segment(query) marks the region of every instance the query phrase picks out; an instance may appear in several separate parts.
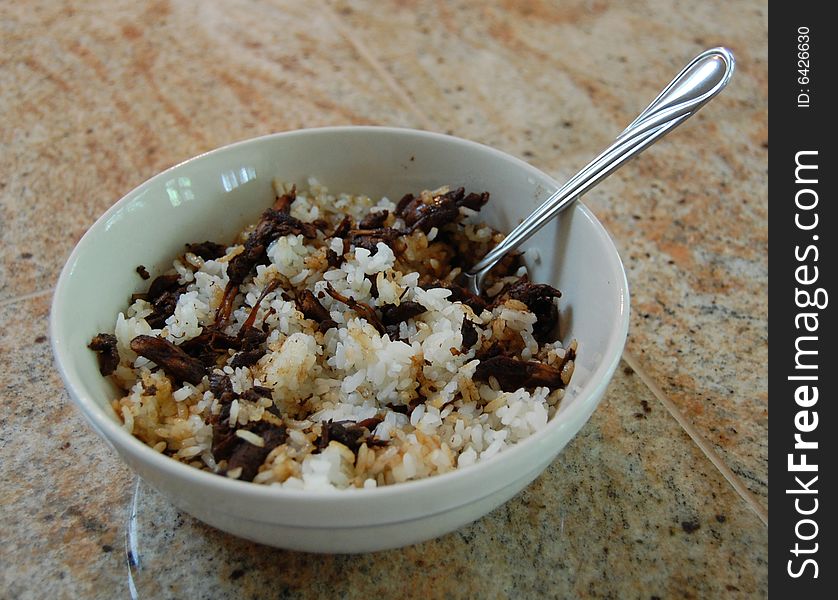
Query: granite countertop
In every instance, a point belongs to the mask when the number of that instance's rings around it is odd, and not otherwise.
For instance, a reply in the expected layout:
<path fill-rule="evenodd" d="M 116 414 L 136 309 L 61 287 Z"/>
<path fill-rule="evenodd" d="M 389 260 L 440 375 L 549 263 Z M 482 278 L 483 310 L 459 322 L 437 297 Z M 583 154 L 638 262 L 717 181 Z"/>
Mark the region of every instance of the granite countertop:
<path fill-rule="evenodd" d="M 767 6 L 766 2 L 604 2 L 587 0 L 473 3 L 376 1 L 200 0 L 39 2 L 0 4 L 0 211 L 0 360 L 3 364 L 0 477 L 0 598 L 81 597 L 200 598 L 279 597 L 521 597 L 698 598 L 767 596 Z M 95 219 L 128 190 L 176 162 L 223 144 L 275 131 L 338 124 L 381 124 L 447 132 L 491 145 L 523 158 L 562 181 L 606 145 L 692 56 L 712 45 L 728 45 L 738 57 L 737 72 L 729 88 L 694 119 L 586 196 L 585 201 L 613 236 L 624 260 L 632 292 L 632 320 L 626 355 L 597 412 L 546 472 L 520 495 L 470 526 L 432 541 L 399 550 L 359 556 L 317 556 L 263 548 L 211 529 L 179 511 L 130 472 L 84 422 L 64 392 L 46 340 L 52 288 L 69 251 Z M 125 556 L 127 527 L 133 527 L 132 565 Z"/>

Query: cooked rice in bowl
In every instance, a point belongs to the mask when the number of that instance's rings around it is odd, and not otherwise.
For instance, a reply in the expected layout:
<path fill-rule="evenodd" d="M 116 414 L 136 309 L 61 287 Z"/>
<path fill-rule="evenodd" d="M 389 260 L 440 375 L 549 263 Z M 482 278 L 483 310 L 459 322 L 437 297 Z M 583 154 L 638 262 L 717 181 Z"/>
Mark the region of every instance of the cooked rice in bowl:
<path fill-rule="evenodd" d="M 147 293 L 135 295 L 126 311 L 118 315 L 113 334 L 98 334 L 89 345 L 99 353 L 100 369 L 127 392 L 111 404 L 127 430 L 153 448 L 183 462 L 228 477 L 291 488 L 320 489 L 372 487 L 426 477 L 486 460 L 545 426 L 554 413 L 573 372 L 576 342 L 564 347 L 558 339 L 558 289 L 529 282 L 520 255 L 509 255 L 493 270 L 485 296 L 475 297 L 458 284 L 458 275 L 504 237 L 474 218 L 490 196 L 443 188 L 404 196 L 398 203 L 349 194 L 333 195 L 312 179 L 306 191 L 277 182 L 275 204 L 230 245 L 207 242 L 188 244 L 169 272 L 153 279 Z"/>

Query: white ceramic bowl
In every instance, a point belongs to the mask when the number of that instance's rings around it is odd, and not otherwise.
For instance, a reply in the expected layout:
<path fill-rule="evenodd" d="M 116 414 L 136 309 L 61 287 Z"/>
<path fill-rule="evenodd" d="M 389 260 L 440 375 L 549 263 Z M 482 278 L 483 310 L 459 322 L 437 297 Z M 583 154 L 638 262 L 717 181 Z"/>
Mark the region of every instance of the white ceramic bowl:
<path fill-rule="evenodd" d="M 195 157 L 150 179 L 121 199 L 92 226 L 72 253 L 58 280 L 51 312 L 51 340 L 56 362 L 70 395 L 92 426 L 136 472 L 184 511 L 217 528 L 248 539 L 283 548 L 319 552 L 363 552 L 402 546 L 438 536 L 479 518 L 519 492 L 545 469 L 593 413 L 620 359 L 629 323 L 629 299 L 625 274 L 615 246 L 596 218 L 579 202 L 527 244 L 538 248 L 542 259 L 530 269 L 534 280 L 561 288 L 561 337 L 579 340 L 577 367 L 569 390 L 558 412 L 545 429 L 485 462 L 431 478 L 368 490 L 317 492 L 281 489 L 228 479 L 189 467 L 152 450 L 123 429 L 108 403 L 119 391 L 98 373 L 96 356 L 85 346 L 96 332 L 113 330 L 116 314 L 125 308 L 130 295 L 143 287 L 133 268 L 142 263 L 154 274 L 167 269 L 186 241 L 228 240 L 248 222 L 254 222 L 273 198 L 271 184 L 273 177 L 302 184 L 313 175 L 332 190 L 398 198 L 405 193 L 447 184 L 491 193 L 491 201 L 482 212 L 484 220 L 506 232 L 559 186 L 553 179 L 519 159 L 485 146 L 456 138 L 422 131 L 373 127 L 339 127 L 294 131 L 241 142 Z"/>

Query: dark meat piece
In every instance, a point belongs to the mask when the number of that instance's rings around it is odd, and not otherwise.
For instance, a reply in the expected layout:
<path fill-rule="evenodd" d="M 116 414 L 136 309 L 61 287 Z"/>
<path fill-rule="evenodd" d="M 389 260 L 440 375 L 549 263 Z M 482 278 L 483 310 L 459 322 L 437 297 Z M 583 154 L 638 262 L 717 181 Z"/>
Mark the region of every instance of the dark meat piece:
<path fill-rule="evenodd" d="M 427 399 L 421 395 L 411 400 L 408 404 L 408 413 L 407 411 L 408 416 L 412 415 L 412 412 L 419 406 L 425 403 Z"/>
<path fill-rule="evenodd" d="M 400 199 L 394 211 L 396 215 L 401 216 L 405 216 L 403 214 L 407 207 L 415 200 L 415 196 L 411 193 L 407 193 Z"/>
<path fill-rule="evenodd" d="M 325 233 L 326 230 L 329 229 L 330 225 L 326 220 L 319 218 L 310 223 L 320 231 Z"/>
<path fill-rule="evenodd" d="M 212 425 L 213 433 L 211 452 L 216 461 L 225 460 L 229 458 L 234 448 L 241 439 L 235 436 L 234 432 L 229 425 L 229 419 L 231 407 L 231 401 L 222 405 L 220 413 L 210 417 L 210 424 Z"/>
<path fill-rule="evenodd" d="M 480 296 L 474 294 L 467 288 L 456 283 L 450 282 L 438 282 L 440 287 L 443 287 L 452 291 L 449 301 L 454 302 L 458 301 L 470 307 L 476 314 L 480 314 L 488 305 L 487 301 Z"/>
<path fill-rule="evenodd" d="M 489 359 L 502 354 L 503 350 L 498 342 L 493 340 L 490 345 L 486 347 L 482 347 L 475 353 L 475 358 L 482 361 Z"/>
<path fill-rule="evenodd" d="M 174 314 L 181 291 L 174 292 L 164 292 L 153 304 L 154 311 L 153 317 L 146 320 L 152 327 L 157 328 L 162 327 L 168 317 Z"/>
<path fill-rule="evenodd" d="M 210 366 L 214 364 L 217 357 L 221 354 L 226 354 L 228 349 L 240 349 L 242 345 L 241 341 L 236 338 L 211 327 L 205 327 L 200 335 L 184 342 L 179 346 L 182 350 L 192 357 L 201 359 L 206 365 Z"/>
<path fill-rule="evenodd" d="M 290 213 L 290 209 L 291 205 L 296 198 L 296 186 L 294 185 L 291 190 L 287 193 L 277 196 L 272 208 L 277 211 L 285 213 Z"/>
<path fill-rule="evenodd" d="M 147 323 L 153 328 L 162 328 L 167 318 L 174 314 L 178 299 L 183 288 L 179 288 L 176 292 L 164 291 L 152 304 L 154 312 L 146 318 Z"/>
<path fill-rule="evenodd" d="M 370 295 L 374 298 L 378 298 L 379 294 L 377 286 L 377 273 L 375 274 L 366 274 L 364 278 L 370 281 Z"/>
<path fill-rule="evenodd" d="M 328 319 L 321 322 L 318 327 L 318 331 L 321 333 L 326 333 L 329 329 L 334 328 L 338 326 L 337 322 L 331 319 Z"/>
<path fill-rule="evenodd" d="M 245 242 L 244 251 L 233 258 L 228 266 L 229 285 L 237 286 L 241 284 L 255 266 L 266 260 L 266 250 L 269 244 L 278 237 L 291 234 L 301 234 L 307 238 L 314 239 L 317 235 L 317 229 L 313 224 L 303 222 L 280 210 L 268 209 L 262 215 L 258 223 Z"/>
<path fill-rule="evenodd" d="M 474 372 L 474 380 L 487 382 L 490 376 L 494 376 L 503 391 L 511 392 L 521 388 L 547 387 L 553 389 L 564 387 L 560 370 L 537 361 L 525 361 L 501 355 L 482 360 Z"/>
<path fill-rule="evenodd" d="M 412 230 L 419 229 L 427 233 L 434 227 L 438 228 L 448 223 L 456 222 L 460 216 L 458 206 L 446 195 L 435 197 L 431 203 L 426 204 L 419 198 L 415 199 L 411 204 L 406 207 L 403 217 L 407 226 Z"/>
<path fill-rule="evenodd" d="M 487 203 L 490 197 L 489 192 L 476 193 L 472 192 L 467 195 L 462 200 L 458 201 L 458 205 L 463 206 L 478 211 Z"/>
<path fill-rule="evenodd" d="M 383 243 L 395 251 L 400 251 L 396 242 L 404 233 L 400 230 L 388 227 L 380 227 L 372 229 L 353 229 L 348 232 L 349 240 L 352 246 L 366 248 L 374 255 L 377 251 L 377 243 Z"/>
<path fill-rule="evenodd" d="M 155 278 L 150 285 L 147 294 L 148 301 L 152 303 L 160 297 L 165 292 L 175 291 L 179 286 L 178 280 L 180 275 L 174 274 L 169 275 L 161 275 Z"/>
<path fill-rule="evenodd" d="M 345 304 L 351 309 L 355 311 L 359 316 L 367 320 L 382 335 L 387 332 L 378 317 L 374 309 L 365 303 L 355 301 L 353 297 L 346 297 L 334 290 L 330 284 L 327 284 L 326 292 L 335 299 Z"/>
<path fill-rule="evenodd" d="M 254 267 L 260 262 L 264 262 L 266 258 L 265 252 L 267 247 L 267 243 L 257 245 L 255 244 L 250 249 L 246 249 L 241 253 L 237 255 L 228 262 L 228 271 L 229 280 L 227 285 L 227 289 L 233 288 L 237 289 L 239 284 L 243 282 Z"/>
<path fill-rule="evenodd" d="M 463 340 L 461 349 L 464 353 L 474 346 L 478 339 L 478 333 L 474 324 L 468 319 L 464 317 L 462 324 L 461 331 Z"/>
<path fill-rule="evenodd" d="M 254 402 L 258 401 L 261 398 L 272 398 L 272 391 L 268 388 L 261 386 L 256 386 L 244 391 L 240 396 L 242 399 Z"/>
<path fill-rule="evenodd" d="M 260 329 L 251 327 L 243 330 L 235 337 L 226 334 L 211 327 L 206 327 L 201 335 L 181 344 L 180 348 L 190 356 L 199 360 L 209 369 L 217 366 L 221 356 L 226 361 L 228 349 L 240 350 L 229 363 L 232 367 L 250 366 L 256 363 L 265 353 L 261 346 L 269 335 Z"/>
<path fill-rule="evenodd" d="M 226 358 L 227 352 L 216 350 L 207 345 L 201 345 L 197 343 L 193 343 L 192 339 L 180 345 L 180 348 L 190 356 L 201 362 L 207 370 L 212 369 L 219 365 L 219 359 L 222 355 Z"/>
<path fill-rule="evenodd" d="M 349 421 L 342 421 L 338 422 L 328 421 L 322 424 L 321 436 L 315 442 L 315 446 L 320 450 L 326 448 L 330 441 L 334 440 L 344 445 L 356 454 L 361 445 L 371 437 L 371 431 L 383 420 L 379 416 L 356 423 Z"/>
<path fill-rule="evenodd" d="M 235 368 L 247 366 L 251 366 L 257 363 L 261 357 L 265 354 L 264 350 L 257 348 L 252 350 L 240 352 L 234 355 L 228 364 L 232 367 Z"/>
<path fill-rule="evenodd" d="M 144 265 L 140 265 L 136 267 L 136 271 L 140 276 L 143 280 L 147 280 L 151 277 Z"/>
<path fill-rule="evenodd" d="M 233 389 L 232 383 L 228 375 L 218 370 L 216 370 L 208 375 L 209 389 L 217 399 L 223 403 L 231 402 L 235 398 L 235 393 Z"/>
<path fill-rule="evenodd" d="M 205 366 L 197 359 L 190 356 L 179 347 L 165 339 L 145 335 L 141 335 L 134 338 L 130 344 L 132 350 L 138 354 L 152 361 L 162 368 L 164 372 L 178 380 L 188 382 L 196 385 L 200 383 L 206 371 Z"/>
<path fill-rule="evenodd" d="M 303 289 L 297 296 L 295 300 L 298 309 L 306 319 L 310 319 L 318 323 L 321 323 L 331 319 L 329 311 L 321 304 L 313 292 L 307 289 Z"/>
<path fill-rule="evenodd" d="M 402 301 L 399 305 L 387 304 L 381 306 L 382 318 L 382 323 L 386 325 L 398 324 L 423 313 L 427 310 L 422 304 L 412 301 Z"/>
<path fill-rule="evenodd" d="M 563 371 L 567 363 L 576 359 L 576 352 L 575 347 L 571 346 L 566 349 L 564 357 L 556 368 L 560 371 Z"/>
<path fill-rule="evenodd" d="M 252 481 L 265 459 L 272 450 L 286 441 L 288 432 L 284 426 L 276 426 L 260 420 L 250 431 L 258 435 L 264 440 L 264 447 L 256 446 L 236 436 L 239 442 L 234 448 L 228 461 L 227 472 L 241 467 L 241 473 L 238 479 L 244 481 Z"/>
<path fill-rule="evenodd" d="M 270 398 L 272 397 L 272 389 L 264 386 L 260 386 L 254 385 L 251 389 L 257 394 L 261 397 Z"/>
<path fill-rule="evenodd" d="M 383 227 L 384 223 L 389 215 L 389 210 L 380 210 L 371 212 L 359 222 L 358 229 L 374 229 Z"/>
<path fill-rule="evenodd" d="M 175 274 L 159 276 L 153 280 L 146 295 L 147 301 L 152 305 L 154 312 L 146 318 L 148 324 L 154 328 L 158 328 L 162 327 L 166 319 L 174 313 L 178 298 L 185 288 L 178 283 L 179 275 Z"/>
<path fill-rule="evenodd" d="M 263 344 L 267 338 L 269 334 L 261 329 L 255 328 L 249 328 L 241 338 L 241 350 L 248 351 L 255 350 Z"/>
<path fill-rule="evenodd" d="M 117 340 L 115 336 L 107 333 L 101 333 L 93 337 L 88 347 L 96 352 L 99 365 L 100 372 L 103 376 L 107 376 L 113 373 L 119 364 L 120 360 L 117 348 Z"/>
<path fill-rule="evenodd" d="M 340 255 L 330 248 L 326 250 L 326 256 L 328 265 L 333 268 L 338 268 L 343 263 L 344 259 L 343 254 Z"/>
<path fill-rule="evenodd" d="M 359 427 L 368 429 L 371 432 L 384 420 L 383 417 L 375 416 L 370 418 L 362 420 L 357 422 L 357 426 Z"/>
<path fill-rule="evenodd" d="M 329 237 L 345 238 L 348 233 L 353 227 L 352 221 L 350 217 L 346 214 L 336 227 L 333 233 Z"/>
<path fill-rule="evenodd" d="M 272 404 L 265 409 L 268 413 L 269 413 L 279 418 L 282 416 L 279 408 L 276 404 Z"/>
<path fill-rule="evenodd" d="M 409 194 L 402 198 L 396 207 L 396 214 L 404 219 L 405 223 L 411 230 L 420 229 L 427 233 L 434 227 L 440 228 L 448 223 L 455 222 L 460 219 L 459 207 L 464 206 L 478 211 L 489 199 L 489 192 L 484 192 L 480 194 L 474 193 L 465 196 L 464 189 L 461 187 L 435 197 L 427 204 L 419 197 L 414 197 Z"/>
<path fill-rule="evenodd" d="M 523 302 L 533 314 L 537 315 L 537 320 L 533 328 L 533 337 L 541 344 L 553 341 L 558 321 L 558 311 L 554 299 L 561 297 L 561 291 L 546 284 L 534 284 L 529 281 L 528 277 L 525 275 L 506 290 L 504 296 Z"/>
<path fill-rule="evenodd" d="M 263 220 L 267 217 L 271 222 L 271 241 L 276 238 L 284 235 L 295 234 L 300 234 L 309 239 L 313 239 L 317 237 L 317 228 L 314 224 L 303 222 L 283 212 L 269 210 L 267 215 L 263 215 Z"/>
<path fill-rule="evenodd" d="M 210 241 L 205 241 L 200 243 L 190 243 L 186 244 L 187 251 L 198 256 L 204 260 L 212 260 L 222 257 L 226 252 L 226 246 Z"/>

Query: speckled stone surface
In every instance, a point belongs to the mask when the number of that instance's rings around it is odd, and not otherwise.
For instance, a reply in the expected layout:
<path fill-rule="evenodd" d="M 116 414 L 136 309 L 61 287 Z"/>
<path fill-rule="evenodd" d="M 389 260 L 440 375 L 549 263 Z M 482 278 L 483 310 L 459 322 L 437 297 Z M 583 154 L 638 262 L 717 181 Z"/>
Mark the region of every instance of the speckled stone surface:
<path fill-rule="evenodd" d="M 141 3 L 91 1 L 0 3 L 0 245 L 0 363 L 3 367 L 0 460 L 0 598 L 130 597 L 123 539 L 135 478 L 80 418 L 61 387 L 46 341 L 50 293 L 69 250 L 96 218 L 120 196 L 166 166 L 222 144 L 275 131 L 334 124 L 376 124 L 428 128 L 495 145 L 564 180 L 612 139 L 693 54 L 722 43 L 736 52 L 739 68 L 729 89 L 689 123 L 598 187 L 584 199 L 611 232 L 623 256 L 632 290 L 632 327 L 627 347 L 645 372 L 767 509 L 767 7 L 764 2 L 524 2 L 220 1 L 176 0 Z M 145 483 L 139 486 L 137 522 L 138 566 L 132 572 L 139 597 L 598 597 L 602 598 L 767 596 L 767 529 L 638 377 L 621 367 L 600 409 L 549 470 L 521 495 L 469 527 L 419 546 L 361 557 L 313 556 L 268 549 L 221 534 L 177 512 Z"/>
<path fill-rule="evenodd" d="M 47 336 L 50 295 L 41 296 L 0 307 L 0 354 L 6 376 L 0 384 L 4 410 L 0 422 L 0 483 L 0 529 L 3 539 L 0 549 L 0 599 L 18 598 L 119 596 L 122 592 L 124 577 L 121 568 L 122 531 L 126 507 L 130 502 L 133 476 L 105 443 L 93 433 L 69 401 L 53 364 Z M 117 548 L 121 556 L 113 560 L 103 554 L 103 547 Z"/>

